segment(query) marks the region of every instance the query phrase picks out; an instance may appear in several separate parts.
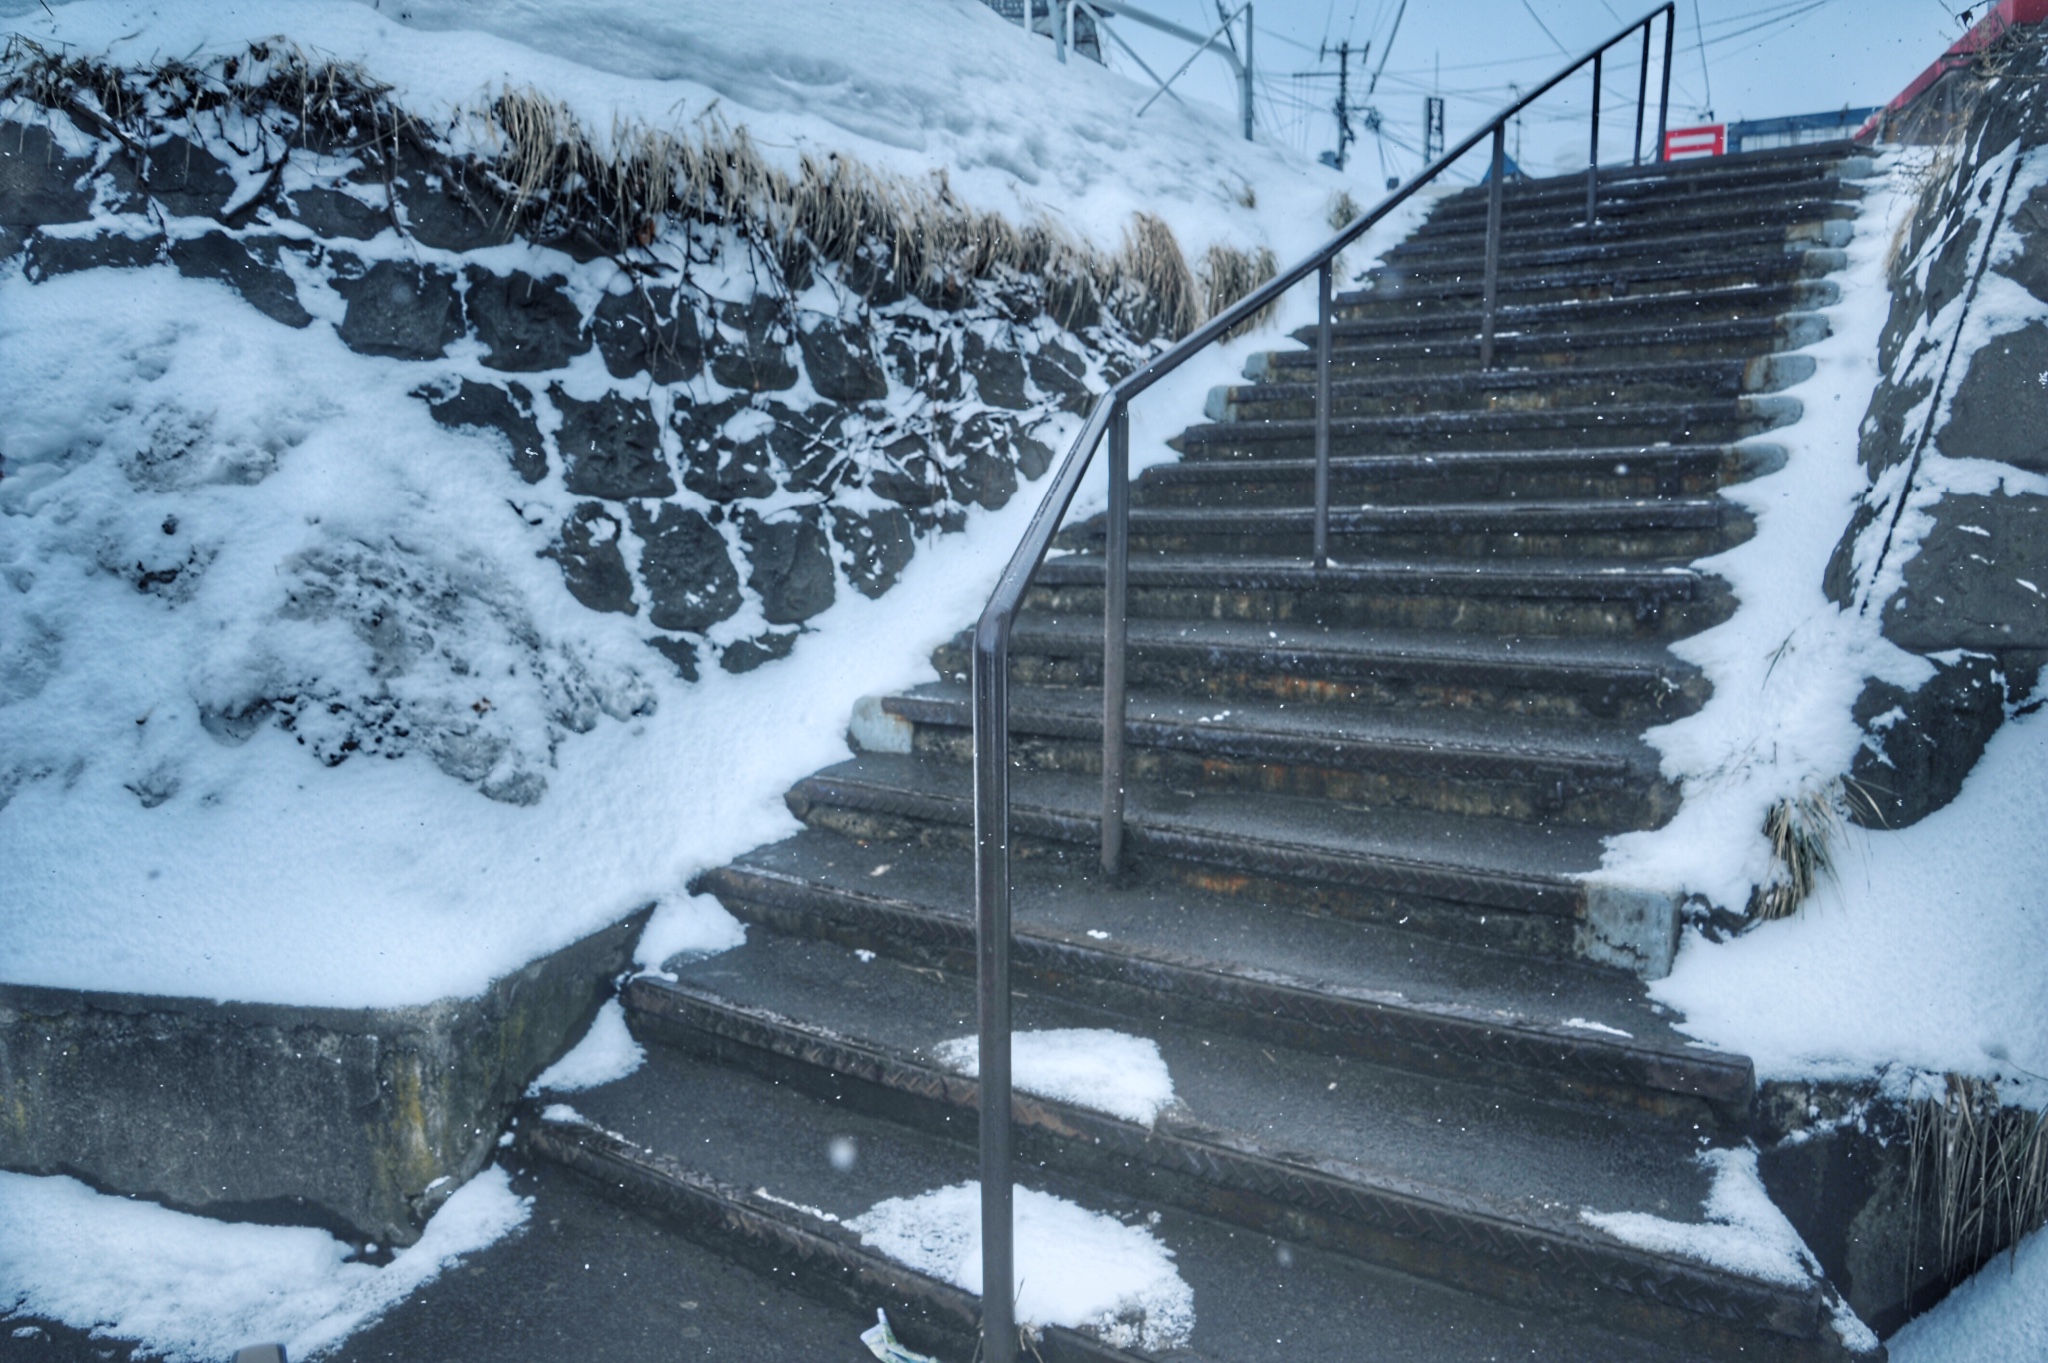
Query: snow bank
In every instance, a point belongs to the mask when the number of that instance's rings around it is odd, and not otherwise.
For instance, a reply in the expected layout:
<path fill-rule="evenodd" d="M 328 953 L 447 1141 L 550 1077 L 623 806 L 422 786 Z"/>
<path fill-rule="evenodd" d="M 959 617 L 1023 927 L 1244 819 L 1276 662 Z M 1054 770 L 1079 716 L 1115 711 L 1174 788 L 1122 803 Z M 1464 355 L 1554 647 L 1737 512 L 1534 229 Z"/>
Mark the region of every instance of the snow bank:
<path fill-rule="evenodd" d="M 1891 1363 L 1981 1363 L 1985 1360 L 2048 1359 L 2048 1231 L 2037 1231 L 2022 1241 L 2013 1256 L 1999 1256 L 1958 1287 L 1934 1309 L 1909 1322 L 1887 1342 Z"/>
<path fill-rule="evenodd" d="M 351 1248 L 318 1230 L 223 1223 L 93 1191 L 73 1179 L 0 1173 L 0 1309 L 51 1318 L 102 1337 L 139 1341 L 143 1350 L 174 1363 L 214 1363 L 253 1343 L 282 1342 L 295 1360 L 330 1349 L 467 1255 L 482 1249 L 525 1224 L 531 1202 L 512 1193 L 507 1173 L 493 1166 L 454 1193 L 428 1224 L 423 1238 L 381 1267 L 346 1260 Z"/>
<path fill-rule="evenodd" d="M 1017 1089 L 1084 1107 L 1148 1126 L 1175 1100 L 1171 1076 L 1154 1040 L 1106 1029 L 1051 1029 L 1012 1033 L 1012 1083 Z M 968 1075 L 978 1075 L 978 1035 L 940 1043 L 932 1052 L 941 1063 Z"/>
<path fill-rule="evenodd" d="M 646 1052 L 630 1033 L 623 1008 L 616 998 L 603 1003 L 586 1033 L 580 1041 L 534 1080 L 528 1091 L 530 1097 L 548 1091 L 580 1091 L 625 1078 L 646 1064 Z"/>
<path fill-rule="evenodd" d="M 1021 1187 L 1015 1189 L 1016 1307 L 1019 1323 L 1089 1328 L 1114 1347 L 1160 1351 L 1185 1345 L 1194 1323 L 1193 1292 L 1174 1268 L 1172 1254 L 1144 1227 L 1128 1225 L 1049 1194 Z M 980 1190 L 977 1182 L 966 1182 L 909 1198 L 888 1199 L 846 1224 L 861 1234 L 862 1243 L 914 1269 L 978 1295 L 981 1291 Z"/>

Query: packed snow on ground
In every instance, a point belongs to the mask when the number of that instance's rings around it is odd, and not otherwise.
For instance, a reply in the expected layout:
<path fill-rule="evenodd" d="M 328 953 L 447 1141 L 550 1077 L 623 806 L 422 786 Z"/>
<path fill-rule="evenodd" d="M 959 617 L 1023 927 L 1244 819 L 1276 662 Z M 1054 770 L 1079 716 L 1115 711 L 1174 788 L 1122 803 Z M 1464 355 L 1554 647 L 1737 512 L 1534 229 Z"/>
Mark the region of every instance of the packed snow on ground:
<path fill-rule="evenodd" d="M 2015 1254 L 1998 1256 L 1955 1290 L 1936 1307 L 1906 1325 L 1886 1343 L 1891 1363 L 1985 1363 L 1989 1360 L 2027 1360 L 2048 1358 L 2048 1231 L 2037 1231 L 2020 1242 Z"/>
<path fill-rule="evenodd" d="M 2037 1004 L 2048 992 L 2048 843 L 2035 834 L 2042 771 L 2048 771 L 2048 726 L 2035 716 L 2008 720 L 1953 804 L 1909 828 L 1882 832 L 1843 826 L 1835 847 L 1836 873 L 1796 915 L 1718 944 L 1689 932 L 1670 977 L 1652 985 L 1652 997 L 1682 1012 L 1688 1034 L 1754 1058 L 1760 1078 L 1865 1078 L 1893 1064 L 2003 1078 L 2048 1072 L 2048 1021 Z M 1886 258 L 1915 199 L 1919 161 L 1889 156 L 1858 215 L 1828 339 L 1806 349 L 1819 365 L 1814 378 L 1787 391 L 1805 405 L 1801 422 L 1757 438 L 1788 450 L 1783 470 L 1727 491 L 1757 515 L 1755 538 L 1701 565 L 1729 580 L 1741 605 L 1730 622 L 1673 645 L 1712 679 L 1715 694 L 1700 713 L 1648 733 L 1686 794 L 1677 816 L 1664 828 L 1612 838 L 1602 874 L 1695 893 L 1735 911 L 1770 870 L 1762 827 L 1767 808 L 1847 772 L 1862 736 L 1850 714 L 1867 675 L 1916 686 L 1929 665 L 1881 638 L 1878 611 L 1840 610 L 1821 593 L 1824 566 L 1867 483 L 1856 457 L 1859 424 L 1876 381 L 1877 336 L 1887 317 Z M 1948 460 L 1929 450 L 1911 505 L 1924 505 L 1947 491 L 2048 491 L 2048 479 L 1982 461 Z M 1887 572 L 1895 574 L 1926 525 L 1908 511 Z M 2001 277 L 1987 273 L 1987 311 L 2012 312 Z"/>
<path fill-rule="evenodd" d="M 1193 1291 L 1174 1268 L 1173 1254 L 1144 1227 L 1127 1224 L 1046 1193 L 1018 1186 L 1015 1192 L 1016 1303 L 1019 1323 L 1092 1328 L 1111 1346 L 1160 1351 L 1184 1345 L 1194 1325 Z M 981 1289 L 980 1190 L 977 1182 L 966 1182 L 909 1198 L 889 1198 L 847 1223 L 867 1245 L 909 1267 L 978 1295 Z"/>
<path fill-rule="evenodd" d="M 1175 1100 L 1171 1076 L 1154 1040 L 1106 1029 L 1050 1029 L 1012 1033 L 1012 1082 L 1016 1089 L 1095 1110 L 1148 1126 Z M 978 1035 L 942 1042 L 932 1050 L 939 1062 L 968 1075 L 979 1074 Z"/>
<path fill-rule="evenodd" d="M 529 1090 L 530 1097 L 545 1092 L 571 1092 L 597 1087 L 629 1076 L 645 1064 L 646 1052 L 629 1031 L 623 1008 L 616 998 L 603 1003 L 588 1030 L 578 1043 L 535 1079 Z"/>
<path fill-rule="evenodd" d="M 920 549 L 898 585 L 878 602 L 846 587 L 782 662 L 684 684 L 624 618 L 578 607 L 541 551 L 572 502 L 553 482 L 527 488 L 493 439 L 437 425 L 417 398 L 418 366 L 349 352 L 332 332 L 340 300 L 302 288 L 316 323 L 298 332 L 263 318 L 222 285 L 158 269 L 71 274 L 31 286 L 15 267 L 0 275 L 0 565 L 12 604 L 0 614 L 0 955 L 12 982 L 293 1004 L 385 1007 L 461 995 L 651 902 L 660 902 L 640 963 L 732 945 L 739 927 L 681 892 L 691 873 L 794 830 L 779 794 L 804 774 L 841 759 L 853 700 L 930 678 L 929 651 L 974 617 L 1034 507 L 1032 490 Z M 1321 236 L 1341 179 L 1284 150 L 1237 140 L 1223 115 L 1161 106 L 1133 124 L 1135 85 L 1092 65 L 1064 66 L 973 0 L 919 0 L 850 9 L 816 0 L 777 6 L 404 6 L 413 23 L 343 0 L 264 5 L 6 4 L 0 26 L 52 47 L 140 63 L 282 35 L 395 84 L 394 100 L 442 124 L 509 84 L 566 100 L 600 136 L 620 121 L 674 127 L 712 111 L 781 156 L 843 149 L 909 174 L 944 169 L 969 203 L 1051 215 L 1110 247 L 1137 206 L 1165 215 L 1193 254 L 1215 239 L 1296 254 Z M 1198 417 L 1203 393 L 1313 310 L 1312 290 L 1297 290 L 1275 325 L 1218 348 L 1150 392 L 1134 412 L 1134 466 L 1172 457 L 1163 439 Z M 403 758 L 343 750 L 332 706 L 389 687 L 424 724 Z M 1418 201 L 1352 252 L 1354 269 L 1405 232 L 1425 205 Z M 294 733 L 238 708 L 251 698 L 290 694 Z"/>
<path fill-rule="evenodd" d="M 171 1363 L 215 1363 L 254 1343 L 281 1342 L 292 1359 L 310 1358 L 336 1345 L 455 1263 L 517 1229 L 529 1218 L 530 1201 L 513 1194 L 507 1173 L 493 1166 L 454 1193 L 429 1222 L 421 1239 L 381 1267 L 349 1261 L 350 1247 L 319 1230 L 227 1223 L 168 1210 L 150 1203 L 100 1194 L 69 1178 L 0 1173 L 0 1310 L 53 1319 L 99 1336 L 133 1341 Z"/>

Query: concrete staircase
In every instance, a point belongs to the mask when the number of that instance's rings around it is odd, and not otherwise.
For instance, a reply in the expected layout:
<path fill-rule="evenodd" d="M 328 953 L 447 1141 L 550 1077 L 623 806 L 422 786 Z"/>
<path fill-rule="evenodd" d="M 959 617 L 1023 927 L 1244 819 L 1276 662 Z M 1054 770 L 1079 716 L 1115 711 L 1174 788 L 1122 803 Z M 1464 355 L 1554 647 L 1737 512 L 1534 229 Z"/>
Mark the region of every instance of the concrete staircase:
<path fill-rule="evenodd" d="M 1477 367 L 1484 194 L 1454 195 L 1337 310 L 1331 568 L 1310 568 L 1313 354 L 1296 347 L 1265 356 L 1178 441 L 1186 459 L 1141 477 L 1132 510 L 1128 873 L 1110 884 L 1097 871 L 1102 582 L 1098 524 L 1075 527 L 1043 570 L 1012 644 L 1017 1028 L 1107 1027 L 1156 1039 L 1180 1101 L 1151 1127 L 1019 1093 L 1020 1181 L 1153 1228 L 1195 1293 L 1190 1360 L 1805 1359 L 1840 1353 L 1825 1281 L 1777 1278 L 1625 1242 L 1585 1221 L 1584 1209 L 1698 1223 L 1712 1177 L 1697 1155 L 1742 1141 L 1756 1087 L 1748 1060 L 1688 1044 L 1640 985 L 1668 959 L 1676 906 L 1651 894 L 1606 907 L 1587 881 L 1607 834 L 1664 822 L 1677 802 L 1641 732 L 1698 707 L 1705 684 L 1666 644 L 1725 618 L 1735 603 L 1693 560 L 1741 541 L 1752 527 L 1719 492 L 1781 457 L 1752 438 L 1800 415 L 1775 389 L 1806 375 L 1857 196 L 1842 146 L 1611 173 L 1590 233 L 1578 176 L 1508 189 L 1497 370 Z M 934 1059 L 937 1043 L 974 1033 L 969 695 L 964 637 L 936 655 L 941 681 L 883 699 L 857 756 L 802 781 L 787 797 L 806 829 L 700 879 L 751 928 L 746 947 L 630 982 L 624 1000 L 652 1061 L 631 1079 L 576 1098 L 583 1121 L 529 1115 L 522 1148 L 783 1282 L 863 1313 L 885 1305 L 905 1340 L 963 1362 L 974 1352 L 975 1298 L 880 1259 L 834 1218 L 975 1176 L 975 1084 Z M 1043 1359 L 1132 1357 L 1075 1331 L 1047 1331 Z M 1641 919 L 1618 936 L 1602 914 Z"/>

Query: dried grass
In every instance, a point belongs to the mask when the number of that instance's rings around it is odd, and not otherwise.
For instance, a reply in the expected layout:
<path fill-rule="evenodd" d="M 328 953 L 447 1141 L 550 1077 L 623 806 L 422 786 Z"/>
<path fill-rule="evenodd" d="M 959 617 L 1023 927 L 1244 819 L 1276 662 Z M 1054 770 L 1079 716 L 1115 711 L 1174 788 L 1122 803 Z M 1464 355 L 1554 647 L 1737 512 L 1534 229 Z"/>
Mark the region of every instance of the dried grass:
<path fill-rule="evenodd" d="M 1908 1104 L 1906 1121 L 1910 1155 L 1908 1189 L 1914 1228 L 1909 1243 L 1918 1246 L 1923 1217 L 1931 1217 L 1939 1261 L 1935 1268 L 1944 1281 L 1956 1282 L 2004 1248 L 2016 1251 L 2019 1240 L 2048 1221 L 2048 1113 L 2001 1105 L 1994 1083 L 1948 1074 L 1941 1096 Z M 1906 1264 L 1908 1290 L 1913 1282 L 1915 1264 Z"/>
<path fill-rule="evenodd" d="M 1795 913 L 1833 868 L 1832 847 L 1843 831 L 1844 798 L 1839 781 L 1780 801 L 1768 811 L 1763 830 L 1770 843 L 1773 868 L 1766 880 L 1753 891 L 1748 910 L 1752 920 L 1767 921 L 1785 918 Z"/>

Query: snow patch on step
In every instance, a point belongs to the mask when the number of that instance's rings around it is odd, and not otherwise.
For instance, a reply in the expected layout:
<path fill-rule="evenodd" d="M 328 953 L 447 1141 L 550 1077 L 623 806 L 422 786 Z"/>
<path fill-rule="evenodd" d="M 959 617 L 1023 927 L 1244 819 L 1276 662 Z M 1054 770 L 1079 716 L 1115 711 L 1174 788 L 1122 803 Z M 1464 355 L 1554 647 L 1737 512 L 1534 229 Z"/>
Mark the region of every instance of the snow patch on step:
<path fill-rule="evenodd" d="M 646 1063 L 646 1052 L 630 1033 L 621 1003 L 615 998 L 603 1003 L 582 1040 L 540 1074 L 528 1089 L 528 1096 L 537 1096 L 544 1091 L 580 1091 L 628 1077 Z"/>
<path fill-rule="evenodd" d="M 1185 1345 L 1194 1325 L 1193 1292 L 1174 1266 L 1172 1253 L 1143 1226 L 1129 1225 L 1044 1192 L 1015 1188 L 1016 1308 L 1020 1324 L 1084 1328 L 1114 1347 L 1160 1352 Z M 977 1295 L 982 1292 L 979 1183 L 970 1181 L 911 1197 L 887 1199 L 847 1223 L 867 1246 L 907 1266 Z"/>
<path fill-rule="evenodd" d="M 174 1363 L 213 1363 L 256 1341 L 282 1341 L 293 1359 L 333 1348 L 461 1260 L 525 1224 L 532 1202 L 513 1193 L 506 1171 L 491 1166 L 453 1194 L 429 1222 L 421 1239 L 382 1266 L 350 1261 L 352 1247 L 319 1229 L 224 1222 L 177 1212 L 146 1202 L 101 1194 L 70 1178 L 0 1173 L 0 1305 L 109 1338 L 140 1341 L 141 1351 Z"/>
<path fill-rule="evenodd" d="M 1012 1033 L 1012 1070 L 1014 1088 L 1149 1126 L 1174 1102 L 1173 1080 L 1154 1040 L 1106 1029 L 1051 1029 Z M 931 1050 L 935 1060 L 968 1076 L 979 1074 L 978 1037 L 970 1036 L 941 1043 Z"/>
<path fill-rule="evenodd" d="M 1715 1177 L 1703 1206 L 1705 1222 L 1679 1222 L 1640 1212 L 1604 1213 L 1585 1208 L 1580 1219 L 1628 1244 L 1653 1252 L 1687 1258 L 1753 1279 L 1791 1286 L 1805 1286 L 1818 1276 L 1817 1266 L 1800 1236 L 1770 1198 L 1761 1181 L 1754 1148 L 1705 1150 L 1697 1158 Z"/>

